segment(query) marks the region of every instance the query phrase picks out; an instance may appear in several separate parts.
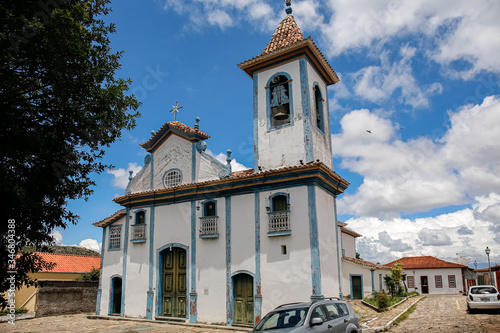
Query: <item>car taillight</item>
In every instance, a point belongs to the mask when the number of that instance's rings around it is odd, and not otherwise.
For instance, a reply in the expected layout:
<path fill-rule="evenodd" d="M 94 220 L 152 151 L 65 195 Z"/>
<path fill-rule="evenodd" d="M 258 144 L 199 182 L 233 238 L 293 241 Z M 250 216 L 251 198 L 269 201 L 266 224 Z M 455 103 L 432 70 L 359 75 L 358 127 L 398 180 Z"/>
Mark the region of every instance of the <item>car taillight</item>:
<path fill-rule="evenodd" d="M 469 298 L 472 302 L 473 300 L 473 296 L 471 295 L 469 295 Z"/>
<path fill-rule="evenodd" d="M 497 296 L 497 300 L 500 300 L 500 293 L 498 293 Z"/>

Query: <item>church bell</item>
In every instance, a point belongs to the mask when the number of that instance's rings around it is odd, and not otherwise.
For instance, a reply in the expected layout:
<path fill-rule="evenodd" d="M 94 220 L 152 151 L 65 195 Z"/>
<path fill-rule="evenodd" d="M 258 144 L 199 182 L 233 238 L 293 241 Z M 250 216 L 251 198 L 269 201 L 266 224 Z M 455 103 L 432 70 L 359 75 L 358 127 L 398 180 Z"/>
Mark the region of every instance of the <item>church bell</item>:
<path fill-rule="evenodd" d="M 274 116 L 274 119 L 277 120 L 284 120 L 289 118 L 289 114 L 285 112 L 285 107 L 284 105 L 281 105 L 277 106 L 277 112 Z"/>

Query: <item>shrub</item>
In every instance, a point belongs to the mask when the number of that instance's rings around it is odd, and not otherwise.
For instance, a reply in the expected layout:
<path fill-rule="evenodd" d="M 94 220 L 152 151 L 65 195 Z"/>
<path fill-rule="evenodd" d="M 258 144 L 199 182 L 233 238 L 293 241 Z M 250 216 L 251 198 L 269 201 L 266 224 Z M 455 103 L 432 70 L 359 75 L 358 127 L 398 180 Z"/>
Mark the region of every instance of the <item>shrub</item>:
<path fill-rule="evenodd" d="M 375 296 L 376 304 L 377 302 L 377 307 L 381 309 L 384 309 L 388 307 L 390 298 L 388 294 L 384 293 L 377 293 Z"/>

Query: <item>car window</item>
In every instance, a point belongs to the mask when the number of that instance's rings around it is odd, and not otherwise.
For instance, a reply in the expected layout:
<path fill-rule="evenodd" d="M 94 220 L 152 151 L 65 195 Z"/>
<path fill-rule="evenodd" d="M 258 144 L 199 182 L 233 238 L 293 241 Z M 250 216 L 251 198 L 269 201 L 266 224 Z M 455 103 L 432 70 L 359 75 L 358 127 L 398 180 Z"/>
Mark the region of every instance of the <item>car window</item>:
<path fill-rule="evenodd" d="M 269 313 L 260 321 L 255 330 L 258 331 L 263 331 L 271 329 L 275 329 L 291 327 L 297 327 L 302 325 L 306 316 L 307 308 L 299 308 L 295 309 L 292 309 Z"/>
<path fill-rule="evenodd" d="M 325 304 L 325 306 L 328 312 L 331 319 L 339 317 L 342 315 L 340 311 L 339 313 L 339 308 L 334 304 Z"/>
<path fill-rule="evenodd" d="M 314 309 L 311 316 L 311 319 L 316 318 L 320 318 L 324 321 L 328 320 L 325 312 L 322 306 L 321 305 L 314 308 Z"/>
<path fill-rule="evenodd" d="M 335 304 L 339 309 L 340 314 L 341 312 L 341 316 L 349 315 L 349 311 L 347 305 L 342 303 L 337 303 Z"/>
<path fill-rule="evenodd" d="M 497 290 L 493 287 L 474 287 L 476 288 L 471 288 L 470 294 L 496 294 L 497 292 Z"/>

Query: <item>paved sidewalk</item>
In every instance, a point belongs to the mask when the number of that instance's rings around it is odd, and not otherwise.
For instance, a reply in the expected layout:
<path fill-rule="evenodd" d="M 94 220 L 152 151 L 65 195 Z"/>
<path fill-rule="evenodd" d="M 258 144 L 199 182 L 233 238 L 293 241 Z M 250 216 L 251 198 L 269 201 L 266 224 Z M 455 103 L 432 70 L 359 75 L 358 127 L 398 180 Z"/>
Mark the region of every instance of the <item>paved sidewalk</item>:
<path fill-rule="evenodd" d="M 116 333 L 121 332 L 134 333 L 160 333 L 158 332 L 168 333 L 249 333 L 246 329 L 232 331 L 205 327 L 200 327 L 189 325 L 180 325 L 163 322 L 157 322 L 142 320 L 137 321 L 127 320 L 113 320 L 89 319 L 87 314 L 78 314 L 74 315 L 67 315 L 55 316 L 16 321 L 14 326 L 8 323 L 0 323 L 0 332 L 10 332 L 14 333 L 35 332 L 43 333 L 62 332 L 76 332 L 80 333 L 93 332 L 107 332 Z"/>

